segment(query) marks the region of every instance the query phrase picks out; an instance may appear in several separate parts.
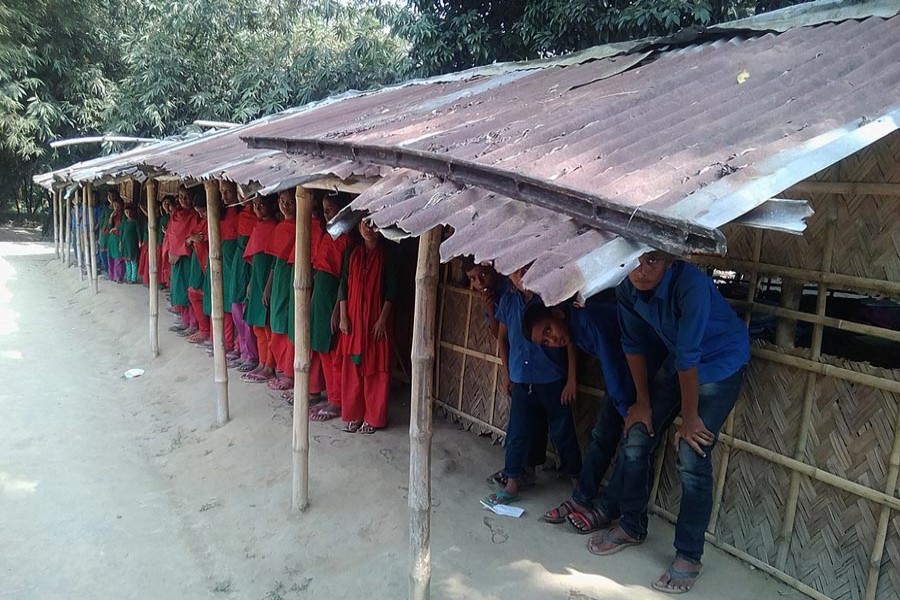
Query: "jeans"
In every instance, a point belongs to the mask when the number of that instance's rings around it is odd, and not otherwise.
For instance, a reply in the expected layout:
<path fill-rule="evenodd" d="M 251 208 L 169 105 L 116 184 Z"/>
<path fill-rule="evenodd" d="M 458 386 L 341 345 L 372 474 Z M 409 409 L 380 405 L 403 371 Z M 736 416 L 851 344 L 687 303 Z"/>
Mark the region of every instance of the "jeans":
<path fill-rule="evenodd" d="M 652 456 L 659 442 L 664 439 L 663 432 L 679 412 L 681 407 L 680 386 L 677 373 L 665 369 L 651 382 L 650 393 L 655 437 L 650 437 L 644 424 L 637 424 L 627 433 L 617 461 L 611 493 L 605 499 L 613 510 L 616 503 L 621 514 L 619 524 L 629 536 L 643 540 L 648 532 L 647 505 L 652 482 L 651 475 Z M 682 487 L 682 494 L 675 535 L 676 556 L 699 564 L 703 553 L 705 531 L 711 517 L 713 486 L 712 459 L 713 445 L 707 448 L 705 457 L 700 456 L 683 440 L 678 447 L 677 465 Z M 726 379 L 701 385 L 699 389 L 699 414 L 705 425 L 717 438 L 739 395 L 746 371 L 746 365 Z"/>
<path fill-rule="evenodd" d="M 545 429 L 543 423 L 544 417 L 549 428 L 549 435 L 559 454 L 563 471 L 572 477 L 577 477 L 581 469 L 581 458 L 576 436 L 573 417 L 570 407 L 560 404 L 561 395 L 564 385 L 562 380 L 547 384 L 529 384 L 513 383 L 509 420 L 507 429 L 504 473 L 507 477 L 520 478 L 525 475 L 525 466 L 531 466 L 539 450 L 542 456 L 546 446 L 545 440 L 543 448 L 537 448 L 542 440 Z"/>
<path fill-rule="evenodd" d="M 592 431 L 590 445 L 584 458 L 580 477 L 571 497 L 580 505 L 589 508 L 594 508 L 594 500 L 598 495 L 602 479 L 611 463 L 622 436 L 624 425 L 624 419 L 608 396 L 600 407 L 595 425 Z"/>

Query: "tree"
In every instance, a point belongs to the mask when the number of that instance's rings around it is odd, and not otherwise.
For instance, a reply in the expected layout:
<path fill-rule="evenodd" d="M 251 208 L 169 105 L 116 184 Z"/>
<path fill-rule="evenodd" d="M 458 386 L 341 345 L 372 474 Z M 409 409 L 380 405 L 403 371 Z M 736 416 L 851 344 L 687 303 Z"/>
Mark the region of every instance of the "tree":
<path fill-rule="evenodd" d="M 797 0 L 429 0 L 409 0 L 409 10 L 396 10 L 391 20 L 394 31 L 411 44 L 410 55 L 413 72 L 423 76 L 451 72 L 489 63 L 532 59 L 568 53 L 596 45 L 673 33 L 685 27 L 708 25 L 794 4 Z"/>

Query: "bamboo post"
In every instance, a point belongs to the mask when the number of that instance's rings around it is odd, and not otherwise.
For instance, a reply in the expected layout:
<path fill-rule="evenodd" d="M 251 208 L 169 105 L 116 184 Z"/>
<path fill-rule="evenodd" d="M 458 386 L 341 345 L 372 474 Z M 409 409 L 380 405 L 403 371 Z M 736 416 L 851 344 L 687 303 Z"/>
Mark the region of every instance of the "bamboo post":
<path fill-rule="evenodd" d="M 158 258 L 157 242 L 158 232 L 156 193 L 156 183 L 153 179 L 149 179 L 145 186 L 147 193 L 148 236 L 149 286 L 149 331 L 151 356 L 155 358 L 159 356 L 159 311 Z"/>
<path fill-rule="evenodd" d="M 59 209 L 58 204 L 58 190 L 51 190 L 51 204 L 53 224 L 54 245 L 56 256 L 59 257 L 60 255 L 59 223 L 58 214 Z"/>
<path fill-rule="evenodd" d="M 94 198 L 93 187 L 90 182 L 86 187 L 87 204 L 85 209 L 88 211 L 87 228 L 88 243 L 86 246 L 89 252 L 88 261 L 89 269 L 95 295 L 99 292 L 99 273 L 97 269 L 97 242 L 95 234 L 94 209 Z"/>
<path fill-rule="evenodd" d="M 63 198 L 66 202 L 65 219 L 65 240 L 64 262 L 67 268 L 71 267 L 72 226 L 71 219 L 71 199 L 65 198 L 65 194 L 63 192 Z"/>
<path fill-rule="evenodd" d="M 210 278 L 212 336 L 214 359 L 214 379 L 217 391 L 216 406 L 216 425 L 222 427 L 229 419 L 228 381 L 224 333 L 224 304 L 221 230 L 220 226 L 221 206 L 219 187 L 217 181 L 205 181 L 204 186 L 206 195 L 209 249 L 209 257 L 208 266 Z"/>
<path fill-rule="evenodd" d="M 309 380 L 311 367 L 310 344 L 310 323 L 312 278 L 311 257 L 311 227 L 313 207 L 313 196 L 310 190 L 298 186 L 295 191 L 296 205 L 296 221 L 293 289 L 295 302 L 294 313 L 294 403 L 292 427 L 292 510 L 305 511 L 309 504 Z"/>
<path fill-rule="evenodd" d="M 431 472 L 433 370 L 435 353 L 435 343 L 436 307 L 439 257 L 438 250 L 441 238 L 441 229 L 436 227 L 421 235 L 419 243 L 416 279 L 412 353 L 412 376 L 410 410 L 410 471 L 408 501 L 410 512 L 410 561 L 409 600 L 427 600 L 430 596 L 431 565 L 430 552 Z"/>
<path fill-rule="evenodd" d="M 77 255 L 80 280 L 84 282 L 85 276 L 85 260 L 84 243 L 85 239 L 84 214 L 84 207 L 86 199 L 86 188 L 81 187 L 81 198 L 80 209 L 76 207 L 76 255 Z"/>
<path fill-rule="evenodd" d="M 792 472 L 788 497 L 785 506 L 785 513 L 778 544 L 778 550 L 774 567 L 783 571 L 786 564 L 795 523 L 799 497 L 801 479 L 799 471 Z M 806 378 L 800 424 L 794 455 L 795 460 L 802 461 L 811 426 L 811 418 L 817 378 L 816 373 L 810 372 Z M 825 237 L 822 260 L 822 272 L 829 272 L 832 266 L 836 224 L 833 210 L 825 226 Z M 811 344 L 810 360 L 816 362 L 820 360 L 824 326 L 818 322 L 814 326 Z M 817 287 L 817 313 L 820 317 L 825 315 L 827 295 L 827 286 L 820 282 Z"/>

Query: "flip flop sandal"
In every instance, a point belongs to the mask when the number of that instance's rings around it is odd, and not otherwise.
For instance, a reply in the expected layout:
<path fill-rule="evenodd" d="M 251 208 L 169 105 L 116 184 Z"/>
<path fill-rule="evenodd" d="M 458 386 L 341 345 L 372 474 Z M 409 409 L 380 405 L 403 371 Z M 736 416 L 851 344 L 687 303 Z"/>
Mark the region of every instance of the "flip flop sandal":
<path fill-rule="evenodd" d="M 245 362 L 236 368 L 240 372 L 247 373 L 257 368 L 259 363 Z"/>
<path fill-rule="evenodd" d="M 365 422 L 357 429 L 357 434 L 370 435 L 376 433 L 377 429 L 369 424 Z"/>
<path fill-rule="evenodd" d="M 508 478 L 501 469 L 487 478 L 488 483 L 501 489 L 505 488 L 508 482 Z M 535 475 L 527 474 L 519 479 L 520 487 L 525 489 L 536 486 Z"/>
<path fill-rule="evenodd" d="M 593 509 L 585 512 L 574 510 L 564 518 L 579 534 L 587 535 L 608 527 L 612 521 L 601 511 L 597 509 Z"/>
<path fill-rule="evenodd" d="M 642 545 L 643 541 L 634 541 L 628 538 L 617 535 L 613 533 L 613 528 L 609 528 L 594 536 L 588 541 L 587 548 L 590 553 L 599 556 L 607 556 L 615 554 L 630 546 Z M 601 543 L 608 542 L 614 544 L 611 548 L 604 550 L 599 549 L 598 544 L 595 544 L 595 539 L 599 534 Z"/>
<path fill-rule="evenodd" d="M 275 378 L 267 383 L 268 388 L 274 391 L 282 391 L 286 390 L 293 389 L 294 385 L 294 381 L 283 378 Z"/>
<path fill-rule="evenodd" d="M 286 390 L 288 391 L 284 391 L 281 395 L 281 398 L 284 400 L 293 399 L 293 391 L 291 390 Z"/>
<path fill-rule="evenodd" d="M 340 417 L 340 409 L 337 407 L 325 406 L 327 407 L 322 407 L 315 411 L 311 411 L 309 417 L 310 421 L 318 422 L 322 422 L 334 419 Z M 359 426 L 361 429 L 362 425 Z"/>
<path fill-rule="evenodd" d="M 184 331 L 188 328 L 178 325 L 173 325 L 168 328 L 169 331 L 177 333 L 180 332 Z"/>
<path fill-rule="evenodd" d="M 233 351 L 228 351 L 226 354 L 226 358 L 230 360 L 236 360 L 241 358 L 240 352 Z"/>
<path fill-rule="evenodd" d="M 362 421 L 351 421 L 346 423 L 342 431 L 348 433 L 355 434 L 359 429 L 362 425 Z"/>
<path fill-rule="evenodd" d="M 269 378 L 263 375 L 251 373 L 245 373 L 241 378 L 242 381 L 256 383 L 265 383 Z"/>
<path fill-rule="evenodd" d="M 489 495 L 482 499 L 482 502 L 490 506 L 507 505 L 520 499 L 519 495 L 511 494 L 505 491 L 499 491 Z"/>
<path fill-rule="evenodd" d="M 189 337 L 193 335 L 196 331 L 189 328 L 176 333 L 179 337 Z"/>
<path fill-rule="evenodd" d="M 544 521 L 551 524 L 561 524 L 565 522 L 567 516 L 578 511 L 577 507 L 571 499 L 565 501 L 558 507 L 545 512 L 540 518 Z"/>
<path fill-rule="evenodd" d="M 666 571 L 670 581 L 674 579 L 692 579 L 693 581 L 686 589 L 670 588 L 665 585 L 661 584 L 659 580 L 653 582 L 652 586 L 655 590 L 672 595 L 683 594 L 689 592 L 695 584 L 701 573 L 700 569 L 701 565 L 697 565 L 697 570 L 689 571 L 683 571 L 674 567 L 674 563 L 669 565 Z"/>

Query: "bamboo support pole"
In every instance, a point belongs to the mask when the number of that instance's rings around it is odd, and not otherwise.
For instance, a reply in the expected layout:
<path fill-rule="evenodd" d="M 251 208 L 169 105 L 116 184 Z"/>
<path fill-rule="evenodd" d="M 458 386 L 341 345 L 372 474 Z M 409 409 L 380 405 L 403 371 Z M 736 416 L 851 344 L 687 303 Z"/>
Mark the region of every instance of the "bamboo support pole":
<path fill-rule="evenodd" d="M 427 600 L 430 596 L 431 566 L 430 548 L 431 484 L 432 405 L 435 346 L 437 279 L 439 260 L 438 250 L 441 239 L 441 229 L 436 227 L 421 236 L 419 242 L 415 295 L 412 355 L 413 364 L 410 409 L 410 462 L 408 504 L 410 512 L 410 533 L 409 600 Z"/>
<path fill-rule="evenodd" d="M 856 292 L 865 291 L 872 291 L 895 297 L 900 297 L 900 281 L 890 281 L 798 268 L 762 263 L 755 264 L 751 261 L 708 256 L 697 257 L 696 262 L 717 268 L 729 270 L 737 269 L 744 270 L 758 269 L 762 273 L 783 277 L 803 280 L 815 283 L 823 283 L 835 288 L 845 289 Z"/>
<path fill-rule="evenodd" d="M 794 471 L 791 476 L 789 491 L 785 506 L 785 514 L 778 542 L 775 565 L 777 569 L 784 570 L 787 560 L 794 529 L 799 498 L 801 480 L 799 471 Z M 794 454 L 795 460 L 802 460 L 810 433 L 812 408 L 815 402 L 815 389 L 818 376 L 814 373 L 807 373 L 798 434 Z M 833 209 L 825 226 L 825 238 L 822 256 L 822 273 L 831 271 L 833 259 L 836 228 L 836 216 Z M 816 362 L 820 360 L 824 326 L 818 322 L 814 327 L 811 343 L 810 360 Z M 824 318 L 827 302 L 827 286 L 820 282 L 818 286 L 816 315 Z"/>
<path fill-rule="evenodd" d="M 58 259 L 60 255 L 60 239 L 59 220 L 58 216 L 59 210 L 59 194 L 58 190 L 51 190 L 51 204 L 53 224 L 54 244 L 55 252 Z"/>
<path fill-rule="evenodd" d="M 64 251 L 63 242 L 63 227 L 62 229 L 63 219 L 62 191 L 59 189 L 53 191 L 54 207 L 54 224 L 56 251 L 57 257 L 62 260 Z"/>
<path fill-rule="evenodd" d="M 806 313 L 801 311 L 787 309 L 772 305 L 751 303 L 739 300 L 729 300 L 729 303 L 738 308 L 751 308 L 760 312 L 807 322 L 844 331 L 877 337 L 896 342 L 900 342 L 900 331 L 859 323 L 812 313 Z"/>
<path fill-rule="evenodd" d="M 848 195 L 850 196 L 863 195 L 896 196 L 900 196 L 900 183 L 852 182 L 806 181 L 796 184 L 787 190 L 786 194 L 798 193 L 807 194 Z"/>
<path fill-rule="evenodd" d="M 880 572 L 891 514 L 890 506 L 883 505 L 879 514 L 876 535 L 870 557 L 865 596 L 865 600 L 875 600 L 879 581 Z M 897 488 L 898 480 L 900 476 L 900 412 L 899 410 L 895 425 L 894 440 L 888 466 L 887 481 L 885 487 L 885 494 L 893 496 Z"/>
<path fill-rule="evenodd" d="M 89 183 L 86 187 L 88 217 L 87 222 L 88 226 L 87 230 L 88 242 L 86 246 L 89 252 L 88 261 L 94 293 L 99 293 L 99 273 L 97 267 L 97 240 L 95 234 L 94 207 L 94 198 L 93 185 Z"/>
<path fill-rule="evenodd" d="M 72 200 L 65 198 L 63 193 L 63 198 L 66 204 L 65 217 L 65 237 L 64 262 L 67 268 L 71 267 L 72 228 L 71 209 Z"/>
<path fill-rule="evenodd" d="M 228 381 L 224 333 L 224 305 L 221 228 L 220 224 L 221 214 L 221 202 L 218 181 L 205 181 L 204 186 L 206 196 L 209 249 L 209 257 L 208 266 L 210 278 L 212 338 L 214 358 L 214 379 L 216 387 L 216 424 L 220 427 L 226 424 L 229 419 Z"/>
<path fill-rule="evenodd" d="M 762 348 L 755 347 L 750 350 L 753 356 L 781 364 L 802 369 L 819 374 L 858 384 L 867 386 L 897 394 L 900 394 L 900 381 L 866 374 L 820 362 L 813 361 L 796 356 Z"/>
<path fill-rule="evenodd" d="M 158 252 L 157 248 L 158 230 L 156 187 L 156 181 L 150 178 L 145 185 L 147 194 L 148 232 L 149 291 L 149 335 L 151 356 L 155 358 L 159 356 L 159 311 Z"/>
<path fill-rule="evenodd" d="M 294 309 L 294 405 L 292 427 L 292 510 L 305 511 L 309 504 L 309 378 L 311 367 L 311 339 L 310 324 L 312 277 L 311 258 L 311 228 L 313 208 L 313 192 L 298 186 L 295 193 L 296 203 L 296 220 L 293 288 L 295 304 Z"/>
<path fill-rule="evenodd" d="M 85 277 L 84 258 L 84 228 L 83 224 L 84 216 L 84 204 L 86 200 L 85 188 L 81 188 L 81 201 L 80 208 L 76 206 L 75 224 L 76 228 L 75 234 L 77 265 L 79 269 L 80 280 L 84 281 Z"/>

